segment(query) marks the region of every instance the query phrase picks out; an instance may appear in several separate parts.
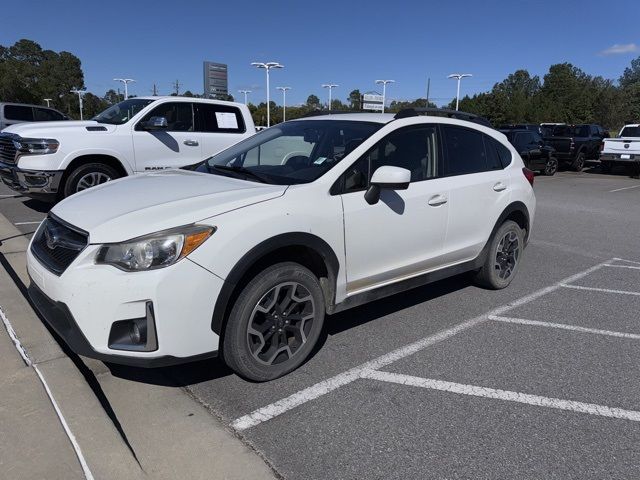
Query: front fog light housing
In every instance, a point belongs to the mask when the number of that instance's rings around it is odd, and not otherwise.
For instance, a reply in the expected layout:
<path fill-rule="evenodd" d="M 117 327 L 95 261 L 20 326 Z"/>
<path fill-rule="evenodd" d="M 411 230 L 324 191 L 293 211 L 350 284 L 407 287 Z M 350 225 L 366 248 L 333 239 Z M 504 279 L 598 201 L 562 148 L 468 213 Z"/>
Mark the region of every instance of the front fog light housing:
<path fill-rule="evenodd" d="M 193 225 L 159 232 L 130 240 L 122 243 L 106 244 L 100 247 L 94 263 L 111 265 L 125 271 L 143 271 L 165 267 L 173 264 L 195 250 L 215 232 L 215 227 L 200 225 Z"/>

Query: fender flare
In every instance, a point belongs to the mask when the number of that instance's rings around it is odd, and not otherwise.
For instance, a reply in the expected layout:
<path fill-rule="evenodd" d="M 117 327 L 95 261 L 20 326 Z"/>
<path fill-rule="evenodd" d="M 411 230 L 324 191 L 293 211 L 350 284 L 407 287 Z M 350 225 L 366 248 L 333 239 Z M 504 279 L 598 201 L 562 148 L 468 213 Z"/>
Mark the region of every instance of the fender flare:
<path fill-rule="evenodd" d="M 216 300 L 213 313 L 211 327 L 216 334 L 221 335 L 224 327 L 225 317 L 239 283 L 243 278 L 256 263 L 270 253 L 286 247 L 306 247 L 318 253 L 322 259 L 328 275 L 327 281 L 323 287 L 324 293 L 330 296 L 324 300 L 329 304 L 333 304 L 335 300 L 335 286 L 340 265 L 337 257 L 330 245 L 318 236 L 305 232 L 291 232 L 274 236 L 258 244 L 246 253 L 234 266 L 226 277 Z"/>
<path fill-rule="evenodd" d="M 514 213 L 520 213 L 525 217 L 526 229 L 524 241 L 525 245 L 527 245 L 531 228 L 530 227 L 530 216 L 526 205 L 520 201 L 515 201 L 508 205 L 502 212 L 495 223 L 490 235 L 485 245 L 478 256 L 476 258 L 474 267 L 479 268 L 483 265 L 489 250 L 489 247 L 496 232 L 503 223 Z"/>

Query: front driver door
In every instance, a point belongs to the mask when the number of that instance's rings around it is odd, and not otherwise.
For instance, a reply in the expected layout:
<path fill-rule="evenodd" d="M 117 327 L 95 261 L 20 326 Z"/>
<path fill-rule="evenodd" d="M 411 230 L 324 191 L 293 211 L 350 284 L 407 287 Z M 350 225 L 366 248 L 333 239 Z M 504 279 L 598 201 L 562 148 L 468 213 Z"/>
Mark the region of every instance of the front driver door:
<path fill-rule="evenodd" d="M 346 261 L 347 294 L 351 294 L 414 276 L 438 267 L 446 231 L 449 193 L 445 187 L 446 179 L 438 178 L 441 167 L 441 156 L 436 126 L 431 125 L 417 125 L 402 128 L 388 135 L 349 168 L 342 178 L 342 197 L 344 216 Z M 390 165 L 405 168 L 411 171 L 411 182 L 407 190 L 382 190 L 379 202 L 370 206 L 363 197 L 372 174 L 377 168 L 384 165 Z"/>
<path fill-rule="evenodd" d="M 140 172 L 170 168 L 177 168 L 196 163 L 202 160 L 202 147 L 203 133 L 195 131 L 194 110 L 191 102 L 168 102 L 159 105 L 137 122 L 132 133 L 135 157 L 136 172 Z M 147 121 L 152 117 L 165 117 L 167 121 L 167 129 L 147 131 L 142 127 L 142 123 Z"/>

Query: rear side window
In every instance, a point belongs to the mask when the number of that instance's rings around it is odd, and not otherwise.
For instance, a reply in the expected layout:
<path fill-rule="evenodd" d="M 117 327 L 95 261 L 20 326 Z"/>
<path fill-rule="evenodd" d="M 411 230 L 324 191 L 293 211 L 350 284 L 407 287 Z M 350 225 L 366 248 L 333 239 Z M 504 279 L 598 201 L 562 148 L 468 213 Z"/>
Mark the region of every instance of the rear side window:
<path fill-rule="evenodd" d="M 7 120 L 30 121 L 34 120 L 32 107 L 15 105 L 5 105 L 4 110 L 4 115 Z"/>
<path fill-rule="evenodd" d="M 45 108 L 34 108 L 35 112 L 35 121 L 59 121 L 64 120 L 63 116 L 59 113 L 53 110 Z"/>
<path fill-rule="evenodd" d="M 196 111 L 197 125 L 197 131 L 208 132 L 233 133 L 244 133 L 246 130 L 243 117 L 239 109 L 231 106 L 201 103 L 196 103 L 194 106 Z"/>
<path fill-rule="evenodd" d="M 465 128 L 445 125 L 442 128 L 444 135 L 444 142 L 446 149 L 446 176 L 469 174 L 486 171 L 489 169 L 484 147 L 483 134 L 477 131 Z"/>

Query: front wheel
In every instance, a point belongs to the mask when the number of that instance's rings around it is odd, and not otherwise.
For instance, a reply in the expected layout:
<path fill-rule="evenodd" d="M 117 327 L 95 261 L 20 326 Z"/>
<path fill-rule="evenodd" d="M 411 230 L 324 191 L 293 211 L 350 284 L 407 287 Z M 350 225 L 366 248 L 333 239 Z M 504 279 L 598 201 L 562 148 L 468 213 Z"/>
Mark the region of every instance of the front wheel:
<path fill-rule="evenodd" d="M 488 254 L 482 267 L 476 274 L 475 278 L 475 282 L 480 286 L 491 289 L 502 289 L 508 286 L 515 276 L 518 270 L 524 246 L 524 233 L 517 223 L 507 219 L 495 233 L 490 242 Z"/>
<path fill-rule="evenodd" d="M 63 190 L 64 198 L 76 193 L 98 185 L 102 184 L 120 177 L 119 173 L 112 167 L 108 165 L 100 163 L 87 163 L 76 168 L 71 172 L 66 180 Z"/>
<path fill-rule="evenodd" d="M 222 357 L 227 365 L 239 375 L 252 381 L 268 381 L 287 374 L 302 364 L 312 351 L 321 333 L 325 315 L 324 296 L 318 280 L 312 272 L 297 263 L 287 262 L 274 265 L 261 272 L 245 286 L 235 302 L 229 317 L 222 344 Z"/>
<path fill-rule="evenodd" d="M 545 176 L 552 176 L 557 172 L 558 168 L 558 162 L 556 158 L 554 157 L 549 157 L 545 165 L 543 172 Z"/>
<path fill-rule="evenodd" d="M 572 170 L 576 171 L 577 172 L 581 172 L 583 169 L 585 165 L 585 155 L 583 152 L 579 152 L 571 166 Z"/>

